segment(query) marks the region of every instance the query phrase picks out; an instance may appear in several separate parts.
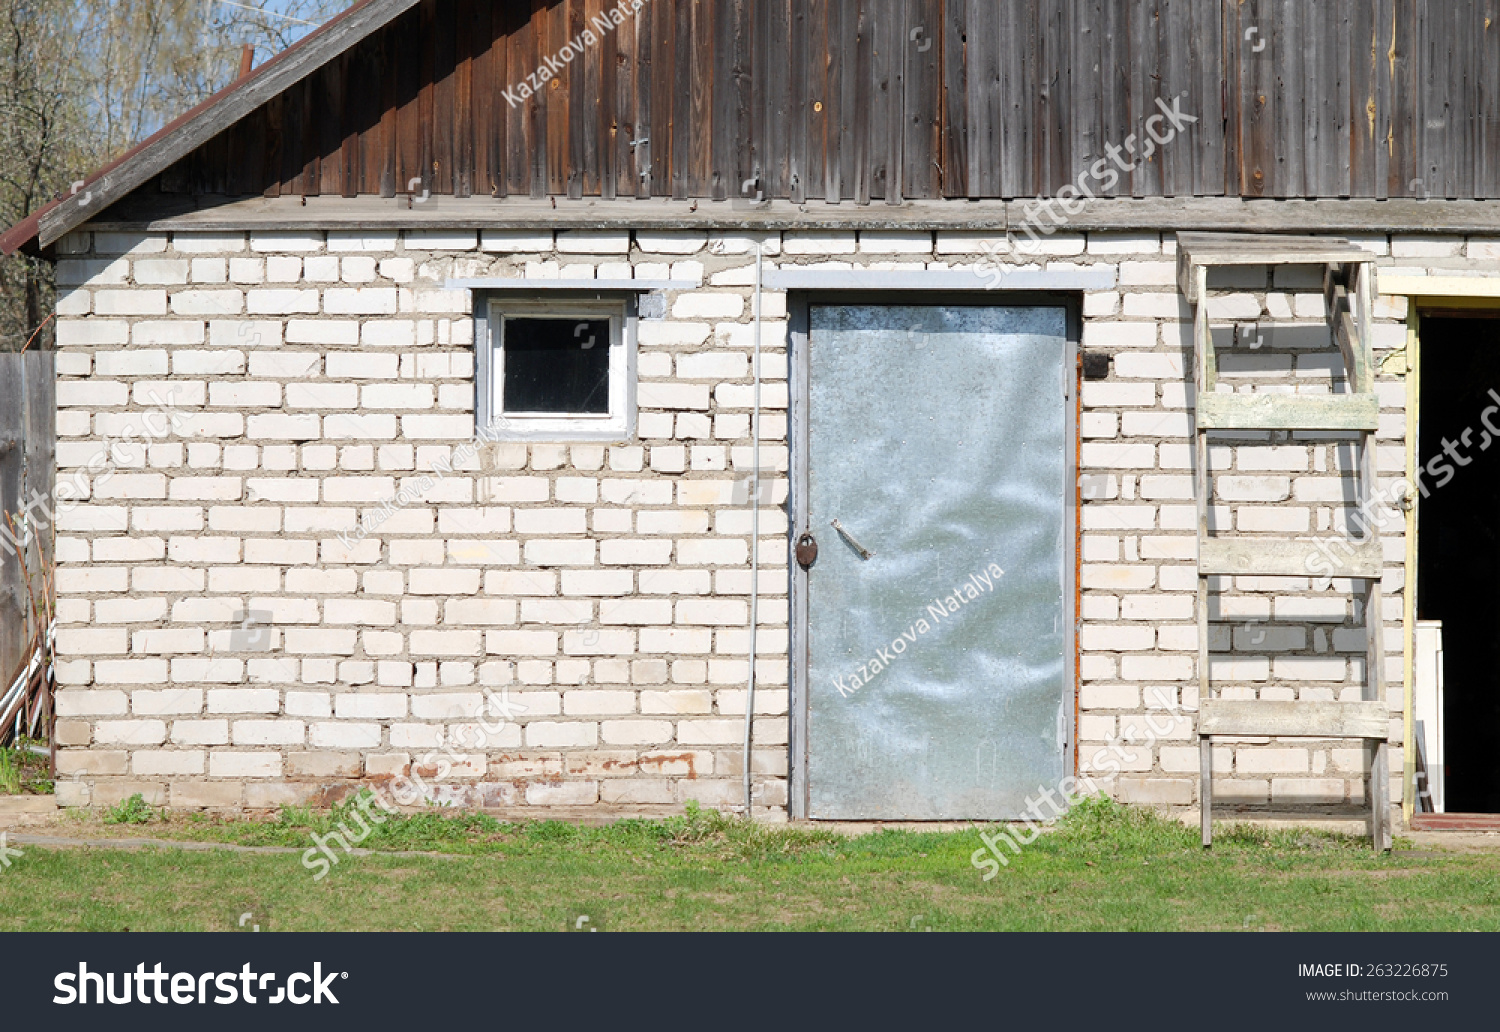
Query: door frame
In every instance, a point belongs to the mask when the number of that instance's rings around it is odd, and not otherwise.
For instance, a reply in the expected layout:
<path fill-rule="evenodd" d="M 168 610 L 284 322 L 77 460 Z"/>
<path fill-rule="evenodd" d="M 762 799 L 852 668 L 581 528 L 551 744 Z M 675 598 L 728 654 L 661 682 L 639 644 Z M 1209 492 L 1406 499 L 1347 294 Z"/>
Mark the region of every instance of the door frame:
<path fill-rule="evenodd" d="M 1073 534 L 1065 535 L 1063 562 L 1072 577 L 1072 590 L 1065 593 L 1064 607 L 1073 629 L 1073 646 L 1065 654 L 1065 684 L 1071 684 L 1072 704 L 1064 707 L 1067 721 L 1063 769 L 1075 775 L 1079 655 L 1079 555 L 1081 524 L 1078 473 L 1080 438 L 1082 296 L 1075 293 L 1000 290 L 879 292 L 852 290 L 791 291 L 788 295 L 789 454 L 788 549 L 790 615 L 789 636 L 789 808 L 791 820 L 808 819 L 808 691 L 809 639 L 807 574 L 791 555 L 793 542 L 807 530 L 810 359 L 808 345 L 809 309 L 815 305 L 970 307 L 1062 307 L 1066 314 L 1064 369 L 1065 406 L 1074 416 L 1067 421 L 1065 455 L 1067 475 L 1073 489 L 1064 496 L 1064 511 L 1072 515 Z"/>
<path fill-rule="evenodd" d="M 1382 361 L 1382 366 L 1400 356 L 1400 370 L 1405 380 L 1405 477 L 1409 486 L 1417 483 L 1421 421 L 1422 341 L 1422 318 L 1500 318 L 1500 277 L 1380 276 L 1380 295 L 1405 298 L 1407 305 L 1405 346 Z M 1415 680 L 1417 615 L 1419 596 L 1418 559 L 1421 546 L 1421 492 L 1410 493 L 1410 505 L 1405 507 L 1402 632 L 1403 653 L 1402 744 L 1403 755 L 1401 803 L 1403 819 L 1409 827 L 1418 814 L 1415 753 Z"/>

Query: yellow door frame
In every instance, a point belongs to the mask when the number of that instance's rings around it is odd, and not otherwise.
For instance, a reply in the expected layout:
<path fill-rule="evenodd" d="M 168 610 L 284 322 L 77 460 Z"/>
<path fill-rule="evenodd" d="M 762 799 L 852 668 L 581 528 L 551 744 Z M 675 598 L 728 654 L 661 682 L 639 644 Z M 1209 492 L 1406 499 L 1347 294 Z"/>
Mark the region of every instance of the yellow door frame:
<path fill-rule="evenodd" d="M 1422 310 L 1482 311 L 1500 310 L 1500 277 L 1378 275 L 1379 294 L 1407 297 L 1407 333 L 1404 352 L 1391 355 L 1382 362 L 1381 371 L 1405 373 L 1405 411 L 1406 475 L 1409 484 L 1416 485 L 1420 417 L 1421 345 L 1421 314 Z M 1404 820 L 1409 824 L 1415 811 L 1414 684 L 1417 555 L 1420 491 L 1412 493 L 1405 514 L 1405 567 L 1403 591 L 1403 766 L 1402 807 Z"/>

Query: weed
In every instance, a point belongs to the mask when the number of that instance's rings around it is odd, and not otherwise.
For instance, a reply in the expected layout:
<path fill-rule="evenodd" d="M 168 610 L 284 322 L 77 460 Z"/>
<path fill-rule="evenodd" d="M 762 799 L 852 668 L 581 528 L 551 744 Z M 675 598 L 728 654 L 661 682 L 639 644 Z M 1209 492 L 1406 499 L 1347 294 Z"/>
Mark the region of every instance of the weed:
<path fill-rule="evenodd" d="M 106 810 L 103 819 L 106 824 L 144 824 L 158 818 L 158 813 L 145 800 L 141 793 L 136 793 L 123 802 Z"/>
<path fill-rule="evenodd" d="M 21 771 L 18 759 L 13 759 L 13 750 L 6 748 L 0 748 L 0 794 L 19 794 L 21 790 Z"/>

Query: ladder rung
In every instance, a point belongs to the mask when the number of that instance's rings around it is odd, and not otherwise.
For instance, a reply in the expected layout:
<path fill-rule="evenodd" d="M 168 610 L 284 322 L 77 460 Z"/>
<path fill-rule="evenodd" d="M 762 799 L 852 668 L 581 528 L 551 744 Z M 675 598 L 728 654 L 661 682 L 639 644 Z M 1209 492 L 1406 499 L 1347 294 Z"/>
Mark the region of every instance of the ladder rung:
<path fill-rule="evenodd" d="M 1198 735 L 1226 735 L 1268 737 L 1354 738 L 1385 740 L 1389 733 L 1390 715 L 1386 704 L 1378 701 L 1340 702 L 1206 700 L 1199 702 Z"/>
<path fill-rule="evenodd" d="M 1208 393 L 1196 399 L 1196 419 L 1198 429 L 1321 430 L 1339 431 L 1374 430 L 1378 427 L 1379 403 L 1376 394 L 1313 395 Z"/>
<path fill-rule="evenodd" d="M 1198 544 L 1198 567 L 1200 575 L 1321 576 L 1379 579 L 1383 572 L 1383 559 L 1378 540 L 1373 538 L 1362 543 L 1350 542 L 1339 536 L 1333 536 L 1328 539 L 1326 548 L 1319 547 L 1318 541 L 1303 539 L 1236 537 L 1200 537 Z"/>

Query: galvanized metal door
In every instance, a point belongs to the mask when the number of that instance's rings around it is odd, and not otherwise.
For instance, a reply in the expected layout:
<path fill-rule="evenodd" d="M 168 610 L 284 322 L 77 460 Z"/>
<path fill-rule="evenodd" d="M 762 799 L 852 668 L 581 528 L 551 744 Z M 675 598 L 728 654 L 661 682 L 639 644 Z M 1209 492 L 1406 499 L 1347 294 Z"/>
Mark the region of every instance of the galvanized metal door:
<path fill-rule="evenodd" d="M 799 481 L 805 489 L 797 523 L 817 540 L 818 556 L 809 570 L 797 570 L 802 750 L 806 816 L 835 819 L 1000 819 L 1021 816 L 1027 798 L 1064 777 L 1072 710 L 1072 357 L 1066 308 L 1047 306 L 814 305 L 807 307 Z"/>

